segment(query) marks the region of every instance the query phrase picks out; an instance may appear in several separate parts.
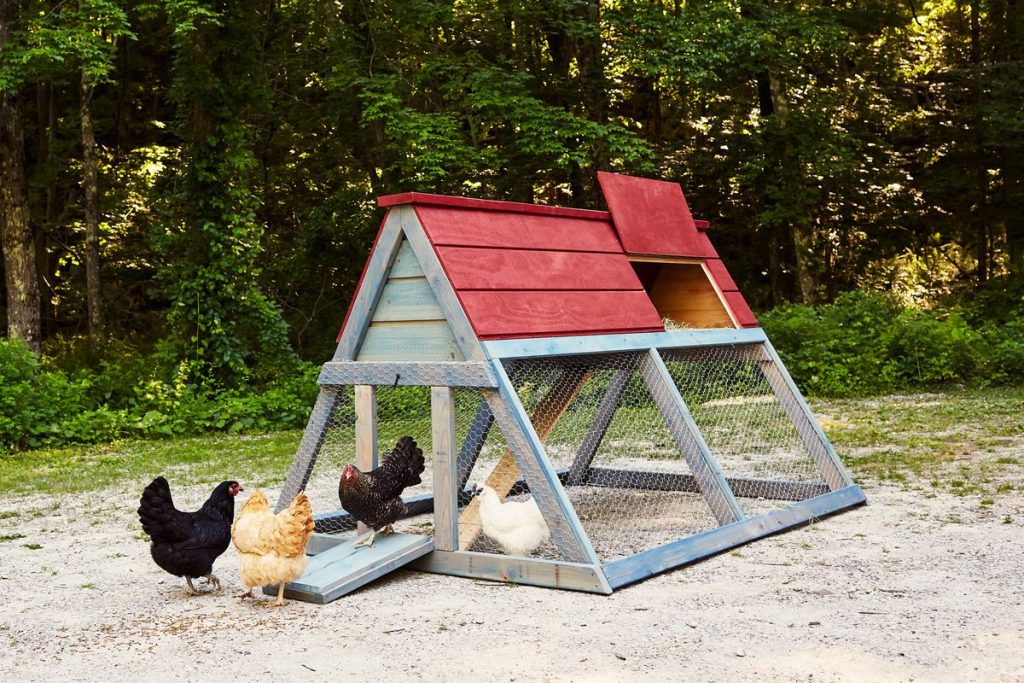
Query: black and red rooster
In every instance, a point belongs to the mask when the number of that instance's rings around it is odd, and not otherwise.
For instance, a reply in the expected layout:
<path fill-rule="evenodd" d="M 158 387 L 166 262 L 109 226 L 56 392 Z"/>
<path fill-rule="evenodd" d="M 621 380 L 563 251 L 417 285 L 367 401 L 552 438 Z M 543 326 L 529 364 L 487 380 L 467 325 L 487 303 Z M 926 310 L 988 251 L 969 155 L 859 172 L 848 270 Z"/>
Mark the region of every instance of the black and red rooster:
<path fill-rule="evenodd" d="M 224 481 L 217 486 L 202 507 L 194 512 L 183 512 L 175 508 L 167 480 L 161 475 L 146 487 L 141 497 L 138 514 L 144 530 L 151 539 L 151 554 L 157 565 L 172 575 L 185 577 L 190 595 L 199 594 L 191 582 L 193 578 L 204 578 L 216 589 L 220 589 L 220 582 L 212 573 L 213 563 L 227 548 L 231 541 L 231 528 L 234 517 L 234 497 L 244 488 L 236 481 Z"/>
<path fill-rule="evenodd" d="M 339 495 L 342 507 L 356 519 L 372 528 L 368 538 L 358 542 L 356 546 L 372 546 L 377 531 L 387 534 L 393 531 L 392 524 L 406 514 L 406 507 L 400 498 L 404 488 L 421 483 L 420 476 L 426 467 L 423 453 L 411 436 L 402 436 L 395 447 L 384 459 L 382 465 L 365 474 L 350 463 L 344 468 L 339 485 Z"/>

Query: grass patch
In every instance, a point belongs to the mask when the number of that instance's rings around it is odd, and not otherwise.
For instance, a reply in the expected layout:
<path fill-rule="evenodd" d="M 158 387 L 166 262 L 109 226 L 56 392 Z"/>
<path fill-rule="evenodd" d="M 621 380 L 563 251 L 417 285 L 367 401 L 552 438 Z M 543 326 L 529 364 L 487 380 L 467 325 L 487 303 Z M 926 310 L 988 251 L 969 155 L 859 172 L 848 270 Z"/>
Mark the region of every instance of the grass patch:
<path fill-rule="evenodd" d="M 1010 388 L 889 396 L 876 398 L 815 401 L 814 406 L 830 439 L 852 472 L 859 477 L 905 484 L 927 480 L 932 488 L 963 495 L 1004 493 L 1010 490 L 1000 480 L 1019 460 L 1001 453 L 1024 446 L 1024 428 L 1019 417 L 1024 411 L 1024 388 Z"/>
<path fill-rule="evenodd" d="M 23 548 L 24 547 L 31 550 L 38 550 L 43 548 L 44 547 L 40 544 L 36 543 L 26 543 L 28 544 L 23 544 Z"/>
<path fill-rule="evenodd" d="M 40 493 L 55 494 L 88 492 L 110 487 L 127 481 L 146 480 L 162 474 L 184 483 L 209 482 L 236 479 L 245 483 L 258 479 L 262 485 L 273 485 L 283 481 L 301 435 L 297 430 L 251 436 L 217 435 L 154 441 L 125 441 L 99 446 L 84 446 L 30 451 L 11 454 L 0 458 L 0 491 L 25 494 Z"/>
<path fill-rule="evenodd" d="M 13 534 L 6 534 L 0 535 L 0 542 L 5 542 L 14 540 L 18 540 L 27 537 L 23 534 L 15 533 Z"/>

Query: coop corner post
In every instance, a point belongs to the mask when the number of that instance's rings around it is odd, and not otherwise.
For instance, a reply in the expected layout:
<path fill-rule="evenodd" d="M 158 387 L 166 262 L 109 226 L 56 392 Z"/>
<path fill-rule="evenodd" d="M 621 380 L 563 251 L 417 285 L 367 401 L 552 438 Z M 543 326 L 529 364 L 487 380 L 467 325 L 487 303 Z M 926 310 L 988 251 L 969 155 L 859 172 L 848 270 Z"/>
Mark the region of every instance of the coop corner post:
<path fill-rule="evenodd" d="M 308 421 L 276 506 L 275 512 L 279 512 L 287 508 L 298 493 L 305 490 L 333 417 L 343 399 L 343 392 L 339 387 L 323 386 L 320 390 L 315 404 Z"/>
<path fill-rule="evenodd" d="M 434 545 L 437 550 L 446 551 L 458 550 L 458 477 L 456 457 L 456 434 L 454 392 L 450 387 L 431 387 L 432 439 L 433 451 L 434 525 Z"/>
<path fill-rule="evenodd" d="M 369 472 L 378 466 L 377 413 L 376 387 L 371 385 L 355 385 L 355 415 L 356 419 L 355 430 L 357 467 L 364 472 Z M 369 527 L 360 522 L 357 528 L 357 536 L 369 532 Z"/>
<path fill-rule="evenodd" d="M 500 360 L 492 360 L 492 366 L 499 385 L 497 390 L 482 390 L 490 405 L 495 418 L 516 458 L 525 477 L 529 471 L 522 468 L 528 463 L 532 463 L 532 469 L 541 476 L 537 481 L 528 481 L 532 493 L 543 513 L 551 528 L 553 538 L 568 561 L 599 565 L 599 559 L 571 503 L 566 495 L 558 476 L 546 453 L 542 442 L 529 418 Z"/>
<path fill-rule="evenodd" d="M 641 363 L 641 372 L 649 392 L 692 472 L 696 481 L 710 508 L 720 524 L 728 524 L 744 519 L 744 514 L 728 484 L 722 471 L 692 416 L 658 350 L 654 348 L 649 348 Z"/>
<path fill-rule="evenodd" d="M 761 347 L 765 356 L 760 364 L 762 371 L 812 457 L 819 471 L 831 490 L 835 490 L 854 485 L 852 477 L 843 464 L 807 403 L 771 343 L 766 338 Z"/>

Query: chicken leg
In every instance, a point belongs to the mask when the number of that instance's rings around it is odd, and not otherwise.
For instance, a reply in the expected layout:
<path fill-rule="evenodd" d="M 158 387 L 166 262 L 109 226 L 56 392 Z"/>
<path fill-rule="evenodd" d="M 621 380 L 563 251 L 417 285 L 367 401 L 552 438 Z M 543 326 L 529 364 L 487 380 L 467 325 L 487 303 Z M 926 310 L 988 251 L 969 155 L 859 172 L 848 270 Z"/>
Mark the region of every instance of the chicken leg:
<path fill-rule="evenodd" d="M 236 593 L 234 597 L 242 599 L 250 599 L 254 598 L 252 591 L 253 590 L 250 586 L 247 591 Z"/>
<path fill-rule="evenodd" d="M 199 591 L 195 588 L 191 581 L 191 577 L 186 576 L 187 587 L 188 585 L 187 591 L 190 596 L 194 596 L 199 595 Z"/>
<path fill-rule="evenodd" d="M 279 584 L 278 596 L 275 605 L 277 606 L 284 606 L 284 597 L 283 597 L 286 584 L 283 582 Z"/>
<path fill-rule="evenodd" d="M 377 531 L 371 528 L 370 533 L 367 538 L 359 541 L 353 546 L 354 548 L 363 547 L 372 547 Z"/>
<path fill-rule="evenodd" d="M 210 574 L 203 577 L 207 584 L 213 586 L 214 590 L 221 590 L 221 584 L 218 578 L 214 574 Z"/>

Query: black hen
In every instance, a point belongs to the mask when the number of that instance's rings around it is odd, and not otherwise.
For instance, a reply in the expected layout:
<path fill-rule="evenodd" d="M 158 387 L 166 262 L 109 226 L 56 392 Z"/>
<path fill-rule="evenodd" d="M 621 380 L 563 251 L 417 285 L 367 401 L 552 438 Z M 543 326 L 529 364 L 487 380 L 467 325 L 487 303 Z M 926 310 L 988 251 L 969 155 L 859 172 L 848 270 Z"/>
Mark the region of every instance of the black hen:
<path fill-rule="evenodd" d="M 395 447 L 385 458 L 380 466 L 368 473 L 363 473 L 351 463 L 344 468 L 339 486 L 339 495 L 342 507 L 356 519 L 373 529 L 368 539 L 356 544 L 371 546 L 378 530 L 382 530 L 390 534 L 392 524 L 407 512 L 400 496 L 406 487 L 419 484 L 425 467 L 423 453 L 411 436 L 402 436 Z"/>
<path fill-rule="evenodd" d="M 144 530 L 151 538 L 151 555 L 158 566 L 173 575 L 185 577 L 191 594 L 198 594 L 191 579 L 203 577 L 217 589 L 221 583 L 212 573 L 213 563 L 227 548 L 231 540 L 231 527 L 234 516 L 234 497 L 243 489 L 237 481 L 226 481 L 219 484 L 201 508 L 194 512 L 179 511 L 174 506 L 167 480 L 161 475 L 146 487 L 141 497 L 138 514 Z"/>

